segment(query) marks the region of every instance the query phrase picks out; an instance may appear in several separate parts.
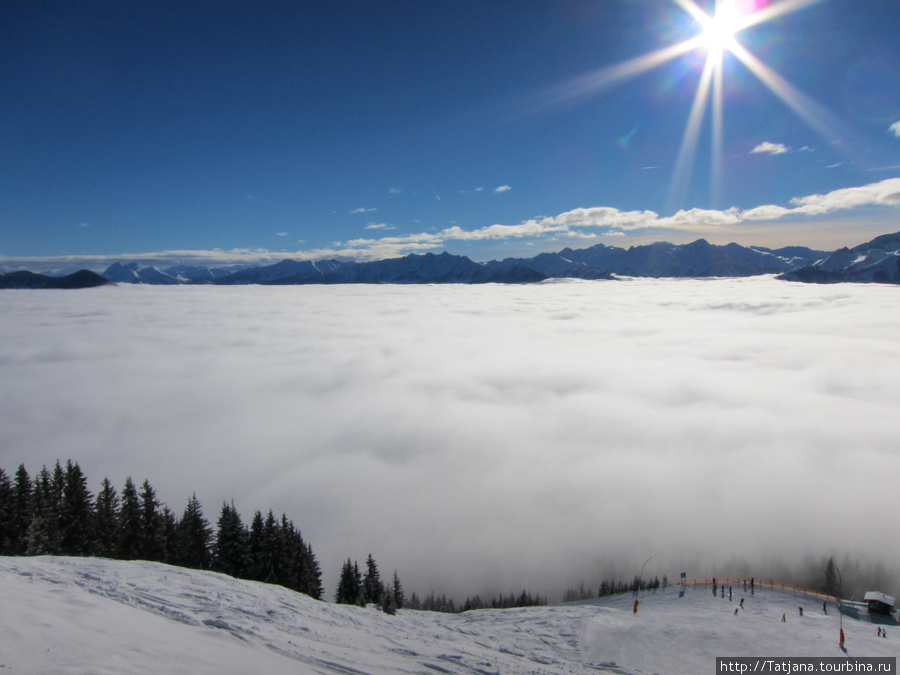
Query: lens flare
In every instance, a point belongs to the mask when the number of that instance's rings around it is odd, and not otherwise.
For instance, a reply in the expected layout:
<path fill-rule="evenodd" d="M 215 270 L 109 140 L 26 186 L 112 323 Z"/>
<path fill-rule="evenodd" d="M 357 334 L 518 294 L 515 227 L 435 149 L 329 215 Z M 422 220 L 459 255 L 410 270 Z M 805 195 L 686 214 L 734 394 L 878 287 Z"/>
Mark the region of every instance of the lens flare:
<path fill-rule="evenodd" d="M 702 30 L 697 37 L 682 44 L 691 44 L 691 50 L 701 49 L 706 51 L 707 56 L 682 139 L 670 187 L 667 209 L 673 210 L 684 201 L 690 181 L 694 156 L 706 107 L 711 102 L 712 109 L 711 178 L 710 192 L 713 206 L 719 205 L 720 195 L 724 119 L 723 88 L 723 59 L 726 52 L 731 53 L 777 96 L 826 140 L 833 141 L 836 124 L 823 108 L 801 93 L 783 78 L 766 66 L 738 41 L 738 34 L 747 28 L 797 10 L 822 0 L 787 0 L 770 4 L 762 0 L 717 0 L 714 13 L 710 16 L 699 7 L 694 0 L 672 0 L 691 16 Z"/>
<path fill-rule="evenodd" d="M 699 79 L 676 159 L 666 207 L 671 212 L 683 206 L 691 181 L 692 167 L 707 108 L 712 107 L 710 174 L 710 200 L 715 208 L 720 203 L 724 125 L 724 55 L 730 54 L 788 107 L 830 144 L 838 138 L 838 119 L 757 58 L 740 40 L 740 34 L 748 28 L 797 11 L 823 0 L 717 0 L 711 16 L 693 0 L 672 0 L 695 22 L 698 32 L 693 37 L 617 64 L 594 70 L 543 92 L 541 108 L 570 104 L 610 88 L 693 52 L 706 53 L 706 58 Z"/>

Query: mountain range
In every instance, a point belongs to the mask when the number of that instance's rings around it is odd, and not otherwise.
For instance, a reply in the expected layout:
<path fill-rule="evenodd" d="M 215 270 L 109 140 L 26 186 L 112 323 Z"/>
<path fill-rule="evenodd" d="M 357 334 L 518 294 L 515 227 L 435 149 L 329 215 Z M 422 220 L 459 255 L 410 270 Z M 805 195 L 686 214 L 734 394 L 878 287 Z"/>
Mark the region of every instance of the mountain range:
<path fill-rule="evenodd" d="M 816 283 L 856 282 L 900 284 L 900 236 L 900 232 L 881 236 L 858 246 L 830 252 L 796 246 L 774 249 L 736 244 L 714 245 L 702 239 L 682 245 L 663 242 L 623 248 L 599 244 L 583 249 L 566 248 L 556 253 L 542 253 L 530 258 L 510 258 L 478 263 L 464 256 L 442 253 L 411 254 L 404 257 L 365 262 L 336 260 L 300 261 L 289 259 L 270 265 L 212 267 L 180 264 L 166 267 L 140 266 L 138 262 L 115 262 L 100 275 L 83 270 L 62 278 L 19 271 L 0 275 L 0 288 L 76 288 L 100 285 L 105 282 L 159 285 L 195 284 L 238 285 L 254 284 L 281 285 L 371 283 L 426 284 L 531 283 L 553 278 L 612 279 L 619 276 L 664 278 L 741 277 L 772 274 L 783 280 Z"/>
<path fill-rule="evenodd" d="M 900 284 L 900 232 L 881 236 L 851 249 L 845 247 L 812 264 L 782 274 L 779 278 L 786 280 L 819 283 L 856 282 Z"/>
<path fill-rule="evenodd" d="M 677 245 L 664 242 L 624 249 L 601 244 L 578 250 L 567 248 L 555 253 L 542 253 L 531 258 L 511 258 L 480 263 L 460 255 L 427 253 L 369 262 L 351 262 L 332 259 L 316 261 L 284 260 L 275 264 L 233 269 L 181 266 L 174 267 L 140 267 L 136 262 L 112 264 L 102 275 L 114 283 L 171 284 L 198 283 L 224 285 L 259 284 L 271 285 L 371 283 L 530 283 L 552 278 L 612 279 L 616 276 L 661 277 L 727 277 L 785 273 L 819 262 L 830 254 L 802 247 L 792 247 L 775 250 L 731 244 L 718 246 L 701 239 L 686 245 Z"/>

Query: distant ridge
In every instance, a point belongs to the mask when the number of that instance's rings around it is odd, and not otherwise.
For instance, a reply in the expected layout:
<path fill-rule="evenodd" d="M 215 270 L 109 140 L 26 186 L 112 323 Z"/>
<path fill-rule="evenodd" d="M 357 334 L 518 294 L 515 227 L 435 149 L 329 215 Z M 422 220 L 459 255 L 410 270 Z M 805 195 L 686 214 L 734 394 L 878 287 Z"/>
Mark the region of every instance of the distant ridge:
<path fill-rule="evenodd" d="M 523 265 L 552 277 L 595 279 L 602 272 L 625 276 L 662 278 L 667 277 L 738 277 L 782 273 L 811 262 L 827 254 L 806 248 L 796 247 L 774 250 L 758 247 L 746 247 L 733 243 L 723 246 L 710 244 L 703 238 L 689 244 L 679 245 L 661 242 L 625 249 L 598 244 L 589 248 L 577 250 L 567 248 L 557 253 L 543 253 L 529 259 L 509 259 L 489 265 Z"/>
<path fill-rule="evenodd" d="M 365 262 L 326 259 L 315 261 L 284 260 L 267 265 L 209 267 L 178 264 L 165 267 L 149 266 L 141 267 L 137 261 L 113 263 L 100 275 L 84 270 L 62 277 L 23 272 L 0 273 L 0 288 L 77 288 L 97 286 L 106 282 L 157 285 L 200 284 L 228 285 L 389 284 L 429 284 L 534 283 L 549 279 L 611 280 L 621 276 L 663 278 L 741 277 L 773 274 L 782 280 L 815 283 L 834 283 L 839 282 L 900 284 L 900 236 L 900 232 L 880 236 L 865 244 L 830 252 L 795 246 L 773 249 L 735 244 L 715 245 L 701 239 L 682 246 L 665 242 L 622 248 L 600 244 L 582 249 L 566 248 L 554 253 L 542 253 L 530 258 L 511 258 L 480 263 L 463 256 L 444 253 L 411 254 L 401 257 Z"/>
<path fill-rule="evenodd" d="M 27 271 L 22 271 L 0 274 L 0 289 L 73 289 L 97 287 L 111 284 L 109 280 L 94 272 L 87 270 L 80 270 L 71 274 L 61 277 L 54 277 Z"/>
<path fill-rule="evenodd" d="M 900 232 L 880 236 L 867 243 L 849 249 L 845 247 L 810 265 L 782 274 L 779 279 L 812 283 L 836 283 L 840 282 L 900 284 Z"/>
<path fill-rule="evenodd" d="M 275 285 L 371 283 L 420 284 L 532 283 L 554 278 L 572 278 L 594 280 L 610 280 L 618 276 L 655 277 L 736 277 L 785 273 L 826 257 L 829 253 L 801 247 L 791 247 L 775 250 L 759 247 L 747 247 L 736 244 L 714 245 L 700 239 L 690 244 L 679 245 L 663 242 L 624 249 L 601 244 L 578 250 L 567 248 L 557 253 L 543 253 L 531 258 L 515 258 L 479 263 L 460 255 L 427 253 L 367 262 L 351 262 L 332 259 L 313 261 L 284 260 L 274 264 L 248 267 L 230 271 L 181 265 L 162 269 L 155 267 L 140 268 L 136 262 L 112 264 L 102 275 L 118 283 L 166 284 L 197 283 L 224 285 L 262 284 Z"/>

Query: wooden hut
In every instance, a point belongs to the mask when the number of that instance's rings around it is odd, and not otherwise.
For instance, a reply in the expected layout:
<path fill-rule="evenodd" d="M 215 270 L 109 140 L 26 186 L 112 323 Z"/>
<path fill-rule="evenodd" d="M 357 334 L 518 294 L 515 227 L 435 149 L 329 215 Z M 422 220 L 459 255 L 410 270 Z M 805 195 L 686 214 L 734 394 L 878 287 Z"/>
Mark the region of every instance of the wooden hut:
<path fill-rule="evenodd" d="M 864 599 L 866 601 L 869 613 L 874 613 L 890 615 L 895 605 L 895 598 L 880 592 L 874 591 L 870 591 L 865 594 Z"/>

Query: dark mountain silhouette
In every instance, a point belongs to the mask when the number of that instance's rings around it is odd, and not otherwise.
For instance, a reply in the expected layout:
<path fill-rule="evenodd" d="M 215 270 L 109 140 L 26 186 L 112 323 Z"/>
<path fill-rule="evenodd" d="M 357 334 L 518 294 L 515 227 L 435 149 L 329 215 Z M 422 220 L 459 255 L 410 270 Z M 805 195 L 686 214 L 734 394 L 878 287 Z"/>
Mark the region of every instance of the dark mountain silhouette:
<path fill-rule="evenodd" d="M 97 287 L 111 284 L 109 280 L 94 272 L 87 270 L 80 270 L 71 274 L 61 277 L 54 277 L 27 271 L 22 271 L 0 274 L 0 289 L 73 289 Z"/>

